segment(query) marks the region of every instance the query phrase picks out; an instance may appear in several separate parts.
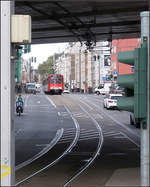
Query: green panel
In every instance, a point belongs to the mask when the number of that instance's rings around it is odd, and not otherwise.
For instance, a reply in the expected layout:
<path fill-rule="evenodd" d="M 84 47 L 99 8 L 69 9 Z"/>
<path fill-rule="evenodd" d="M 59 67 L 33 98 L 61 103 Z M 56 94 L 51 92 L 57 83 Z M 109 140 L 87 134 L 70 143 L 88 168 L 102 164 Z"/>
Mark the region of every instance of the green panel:
<path fill-rule="evenodd" d="M 119 110 L 123 110 L 131 112 L 134 112 L 134 97 L 124 97 L 117 99 L 117 106 Z"/>
<path fill-rule="evenodd" d="M 118 55 L 118 61 L 122 63 L 133 65 L 135 66 L 135 70 L 134 74 L 126 75 L 122 75 L 118 76 L 117 80 L 117 84 L 124 87 L 128 92 L 127 96 L 132 96 L 134 97 L 130 97 L 122 98 L 118 99 L 117 103 L 120 110 L 124 110 L 129 111 L 134 113 L 135 118 L 139 120 L 146 119 L 147 115 L 147 67 L 147 55 L 148 57 L 147 48 L 147 40 L 146 37 L 143 41 L 145 42 L 141 45 L 141 48 L 137 48 L 136 47 L 134 51 L 120 52 Z"/>
<path fill-rule="evenodd" d="M 134 74 L 128 74 L 124 75 L 119 75 L 117 78 L 117 84 L 123 87 L 127 88 L 134 89 L 134 83 L 135 79 Z"/>
<path fill-rule="evenodd" d="M 22 53 L 22 49 L 18 49 L 17 52 L 16 66 L 16 74 L 17 82 L 21 82 L 21 67 L 22 57 L 21 59 Z"/>
<path fill-rule="evenodd" d="M 135 56 L 134 51 L 122 51 L 124 52 L 119 52 L 118 55 L 118 61 L 122 63 L 127 64 L 134 65 L 134 60 Z"/>
<path fill-rule="evenodd" d="M 135 118 L 146 118 L 147 114 L 147 48 L 146 46 L 142 46 L 142 48 L 140 48 L 136 49 L 136 53 L 135 70 L 135 91 L 134 89 L 135 99 L 134 112 Z"/>

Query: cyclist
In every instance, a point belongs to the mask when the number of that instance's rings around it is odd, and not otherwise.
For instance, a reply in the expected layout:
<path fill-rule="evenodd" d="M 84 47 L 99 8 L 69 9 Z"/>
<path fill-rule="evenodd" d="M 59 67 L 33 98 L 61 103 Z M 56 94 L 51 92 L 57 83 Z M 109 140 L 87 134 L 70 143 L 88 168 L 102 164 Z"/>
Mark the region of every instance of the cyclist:
<path fill-rule="evenodd" d="M 24 107 L 24 100 L 21 95 L 20 93 L 18 97 L 16 97 L 16 112 L 17 110 L 17 109 L 20 105 L 21 109 L 22 114 L 23 112 L 23 107 L 24 109 L 23 105 Z"/>
<path fill-rule="evenodd" d="M 16 102 L 21 101 L 24 105 L 24 100 L 21 95 L 20 93 L 18 97 L 16 97 Z"/>

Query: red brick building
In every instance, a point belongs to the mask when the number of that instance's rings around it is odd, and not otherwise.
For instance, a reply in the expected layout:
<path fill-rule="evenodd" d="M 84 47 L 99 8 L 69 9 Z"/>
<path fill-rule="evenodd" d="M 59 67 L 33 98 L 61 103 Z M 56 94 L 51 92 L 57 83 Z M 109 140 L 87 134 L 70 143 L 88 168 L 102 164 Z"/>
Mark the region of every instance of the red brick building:
<path fill-rule="evenodd" d="M 132 74 L 133 72 L 133 67 L 130 65 L 119 63 L 117 60 L 117 56 L 118 52 L 123 51 L 135 50 L 133 49 L 140 46 L 140 40 L 139 38 L 135 38 L 133 39 L 125 39 L 113 40 L 112 43 L 112 49 L 111 62 L 113 70 L 113 76 L 115 81 L 117 77 L 117 75 L 124 74 Z"/>

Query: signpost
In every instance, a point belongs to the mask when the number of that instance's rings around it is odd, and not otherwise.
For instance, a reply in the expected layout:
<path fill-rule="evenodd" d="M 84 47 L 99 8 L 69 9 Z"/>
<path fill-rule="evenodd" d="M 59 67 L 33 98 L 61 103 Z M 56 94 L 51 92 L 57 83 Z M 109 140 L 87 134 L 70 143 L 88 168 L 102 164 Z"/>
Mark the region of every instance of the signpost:
<path fill-rule="evenodd" d="M 14 7 L 13 1 L 0 1 L 1 9 L 1 63 L 0 61 L 1 69 L 0 67 L 1 73 L 1 105 L 1 158 L 1 186 L 13 186 L 15 183 L 15 149 L 14 144 L 15 146 L 14 123 L 13 117 L 14 113 L 14 88 L 14 84 L 15 78 L 13 78 L 14 76 L 14 64 L 11 60 L 11 59 L 13 48 L 11 45 L 11 37 L 10 39 L 11 31 L 11 14 L 13 13 Z"/>
<path fill-rule="evenodd" d="M 143 128 L 145 127 L 141 126 L 141 186 L 150 186 L 149 179 L 149 169 L 150 165 L 149 158 L 149 151 L 150 141 L 149 137 L 150 127 L 150 114 L 149 116 L 150 110 L 150 84 L 149 86 L 150 78 L 150 72 L 149 51 L 150 50 L 149 46 L 149 42 L 150 36 L 149 38 L 150 33 L 149 28 L 149 13 L 148 11 L 146 12 L 142 12 L 141 15 L 141 41 L 143 44 L 143 38 L 146 36 L 148 39 L 148 63 L 147 81 L 148 79 L 147 84 L 147 121 L 146 119 L 147 128 Z"/>

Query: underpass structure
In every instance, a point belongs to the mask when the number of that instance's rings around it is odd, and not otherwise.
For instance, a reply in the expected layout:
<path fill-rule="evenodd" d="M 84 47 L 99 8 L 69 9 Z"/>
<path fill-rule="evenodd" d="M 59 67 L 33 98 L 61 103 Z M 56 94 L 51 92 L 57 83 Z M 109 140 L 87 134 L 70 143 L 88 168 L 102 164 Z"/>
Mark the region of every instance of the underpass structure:
<path fill-rule="evenodd" d="M 14 148 L 14 139 L 15 134 L 14 121 L 14 110 L 13 108 L 15 99 L 14 98 L 14 75 L 15 45 L 11 43 L 11 30 L 10 28 L 11 22 L 10 18 L 12 14 L 24 14 L 31 15 L 32 19 L 32 44 L 36 44 L 60 42 L 74 42 L 78 41 L 83 42 L 89 47 L 93 46 L 96 41 L 101 40 L 105 40 L 112 41 L 112 39 L 127 38 L 140 37 L 141 33 L 140 12 L 149 10 L 149 0 L 137 0 L 133 1 L 125 0 L 109 0 L 81 1 L 55 1 L 52 2 L 48 1 L 14 1 L 16 2 L 4 1 L 0 1 L 1 9 L 1 85 L 1 173 L 8 173 L 2 180 L 1 185 L 6 186 L 15 185 L 14 175 L 15 177 Z M 147 180 L 148 172 L 146 177 L 144 172 L 142 176 L 144 184 L 148 185 Z M 149 114 L 148 116 L 148 123 L 149 121 Z M 2 171 L 4 167 L 6 170 Z M 149 105 L 148 107 L 148 113 L 149 111 Z M 148 132 L 146 130 L 142 129 L 142 130 Z"/>
<path fill-rule="evenodd" d="M 91 41 L 95 42 L 101 40 L 112 41 L 112 39 L 131 38 L 140 37 L 140 12 L 148 10 L 148 0 L 136 0 L 132 1 L 126 0 L 120 1 L 112 0 L 104 1 L 106 0 L 86 1 L 83 0 L 79 1 L 64 1 L 58 1 L 15 1 L 15 14 L 21 14 L 30 15 L 32 18 L 32 43 L 35 44 L 45 43 L 70 42 L 88 42 L 89 45 Z"/>

